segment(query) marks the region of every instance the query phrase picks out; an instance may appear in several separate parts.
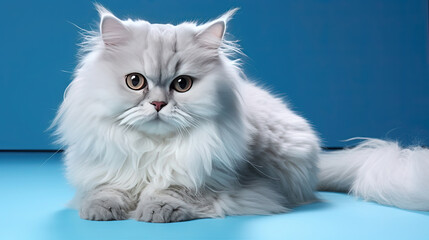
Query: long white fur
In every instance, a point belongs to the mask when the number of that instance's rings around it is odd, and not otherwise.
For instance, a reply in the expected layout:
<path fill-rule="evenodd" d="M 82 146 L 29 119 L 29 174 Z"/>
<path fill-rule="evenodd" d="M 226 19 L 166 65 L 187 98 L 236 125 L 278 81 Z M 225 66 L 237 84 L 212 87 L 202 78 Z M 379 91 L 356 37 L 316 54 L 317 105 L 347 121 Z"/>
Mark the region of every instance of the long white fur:
<path fill-rule="evenodd" d="M 82 52 L 82 57 L 54 123 L 58 126 L 59 142 L 66 146 L 65 159 L 68 179 L 77 190 L 74 205 L 79 208 L 83 196 L 99 186 L 106 186 L 128 192 L 136 197 L 143 192 L 150 194 L 177 184 L 197 192 L 202 188 L 220 192 L 213 205 L 216 211 L 205 216 L 213 217 L 234 214 L 267 214 L 287 211 L 287 208 L 315 200 L 314 192 L 317 184 L 317 163 L 320 151 L 318 138 L 306 120 L 295 113 L 280 99 L 247 80 L 230 53 L 238 50 L 223 38 L 225 25 L 234 11 L 229 12 L 214 21 L 201 25 L 186 22 L 176 26 L 171 25 L 151 24 L 142 20 L 120 20 L 99 5 L 101 20 L 100 33 L 96 32 L 87 35 Z M 323 188 L 347 191 L 351 189 L 356 195 L 379 202 L 405 208 L 428 210 L 428 189 L 425 183 L 428 179 L 428 152 L 422 149 L 400 150 L 395 144 L 373 140 L 356 149 L 322 156 L 319 177 Z M 199 78 L 188 93 L 167 93 L 168 81 L 181 73 Z M 148 79 L 148 91 L 138 92 L 128 89 L 123 77 L 130 72 L 142 72 Z M 163 121 L 153 121 L 157 114 L 149 101 L 168 97 L 170 103 L 160 111 L 159 116 Z M 243 173 L 243 166 L 250 166 L 255 174 L 252 181 L 244 183 L 238 181 Z"/>
<path fill-rule="evenodd" d="M 400 147 L 398 143 L 394 142 L 383 141 L 378 139 L 367 139 L 355 148 L 346 150 L 321 154 L 319 165 L 320 170 L 319 175 L 319 188 L 323 189 L 349 192 L 364 199 L 402 208 L 417 210 L 429 211 L 429 149 L 419 147 L 405 148 Z"/>

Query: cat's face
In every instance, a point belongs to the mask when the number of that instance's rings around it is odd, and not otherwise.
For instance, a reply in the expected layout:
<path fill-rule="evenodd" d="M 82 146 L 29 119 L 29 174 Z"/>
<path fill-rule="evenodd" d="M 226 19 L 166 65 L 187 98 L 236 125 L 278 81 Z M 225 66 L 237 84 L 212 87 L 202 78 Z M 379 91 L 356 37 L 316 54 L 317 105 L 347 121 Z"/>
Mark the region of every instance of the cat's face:
<path fill-rule="evenodd" d="M 114 119 L 117 124 L 126 126 L 152 135 L 164 135 L 182 133 L 208 120 L 213 120 L 220 115 L 227 112 L 234 94 L 234 85 L 230 78 L 230 72 L 223 62 L 224 57 L 219 49 L 222 43 L 226 20 L 232 13 L 219 20 L 200 26 L 189 23 L 185 23 L 175 26 L 171 25 L 151 24 L 145 21 L 121 21 L 105 10 L 101 9 L 102 20 L 100 26 L 101 33 L 99 46 L 93 49 L 98 53 L 86 59 L 83 63 L 79 74 L 84 75 L 85 88 L 93 88 L 92 95 L 87 97 L 103 103 L 104 110 L 100 110 L 106 117 Z"/>

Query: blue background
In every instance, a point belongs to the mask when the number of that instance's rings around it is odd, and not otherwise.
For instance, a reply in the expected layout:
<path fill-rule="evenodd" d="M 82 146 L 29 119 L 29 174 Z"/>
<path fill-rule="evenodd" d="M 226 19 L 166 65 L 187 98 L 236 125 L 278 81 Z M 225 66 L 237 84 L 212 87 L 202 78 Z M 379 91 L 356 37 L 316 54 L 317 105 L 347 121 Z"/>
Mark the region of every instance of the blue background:
<path fill-rule="evenodd" d="M 153 22 L 176 24 L 186 20 L 206 21 L 219 15 L 233 7 L 242 7 L 228 27 L 233 39 L 238 39 L 246 55 L 244 67 L 249 77 L 262 83 L 291 102 L 295 109 L 311 121 L 324 140 L 326 146 L 344 145 L 339 140 L 357 136 L 397 139 L 406 144 L 429 144 L 428 4 L 425 0 L 402 1 L 384 0 L 370 0 L 348 1 L 338 0 L 268 1 L 228 1 L 224 0 L 208 1 L 130 1 L 98 1 L 121 18 L 141 18 Z M 53 139 L 47 129 L 62 98 L 64 90 L 71 80 L 74 67 L 76 63 L 77 44 L 80 40 L 78 30 L 73 24 L 86 29 L 97 28 L 98 15 L 90 1 L 41 1 L 1 1 L 0 6 L 0 149 L 52 149 L 58 147 L 52 144 Z"/>

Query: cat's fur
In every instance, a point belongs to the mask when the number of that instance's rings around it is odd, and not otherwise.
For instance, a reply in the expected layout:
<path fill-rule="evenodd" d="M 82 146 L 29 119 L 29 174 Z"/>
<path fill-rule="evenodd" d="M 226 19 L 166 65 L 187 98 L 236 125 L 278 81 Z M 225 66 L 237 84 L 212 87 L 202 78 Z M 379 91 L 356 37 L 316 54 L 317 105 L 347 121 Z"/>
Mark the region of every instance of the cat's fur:
<path fill-rule="evenodd" d="M 94 220 L 108 220 L 133 218 L 144 221 L 165 222 L 230 215 L 255 214 L 269 214 L 285 212 L 290 208 L 317 200 L 314 193 L 318 183 L 318 173 L 323 188 L 349 191 L 369 199 L 392 205 L 413 209 L 429 210 L 428 184 L 429 152 L 423 149 L 403 150 L 391 143 L 375 140 L 366 143 L 355 150 L 320 155 L 319 139 L 307 121 L 289 109 L 285 102 L 247 80 L 231 54 L 236 48 L 224 39 L 226 24 L 235 11 L 228 12 L 216 20 L 202 25 L 186 22 L 176 26 L 129 20 L 122 21 L 102 7 L 97 6 L 101 17 L 100 33 L 89 34 L 83 47 L 82 57 L 73 81 L 68 88 L 55 122 L 60 140 L 66 147 L 65 158 L 68 179 L 77 190 L 74 202 L 82 218 Z M 128 89 L 123 78 L 132 71 L 143 74 L 148 82 L 148 87 L 139 91 Z M 169 89 L 171 81 L 178 75 L 188 75 L 196 78 L 189 92 L 181 93 Z M 150 101 L 165 101 L 169 103 L 157 113 Z M 319 156 L 323 157 L 319 172 L 317 167 Z"/>

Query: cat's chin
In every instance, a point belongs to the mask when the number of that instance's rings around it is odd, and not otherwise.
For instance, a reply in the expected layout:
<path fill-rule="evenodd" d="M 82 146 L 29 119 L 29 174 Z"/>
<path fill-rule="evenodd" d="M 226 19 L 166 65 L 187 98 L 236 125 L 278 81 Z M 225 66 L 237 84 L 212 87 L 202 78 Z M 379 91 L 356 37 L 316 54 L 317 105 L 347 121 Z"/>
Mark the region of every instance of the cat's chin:
<path fill-rule="evenodd" d="M 148 135 L 159 136 L 169 136 L 174 134 L 178 131 L 177 127 L 174 126 L 158 118 L 152 120 L 148 121 L 143 124 L 137 126 L 137 129 L 142 132 Z"/>

